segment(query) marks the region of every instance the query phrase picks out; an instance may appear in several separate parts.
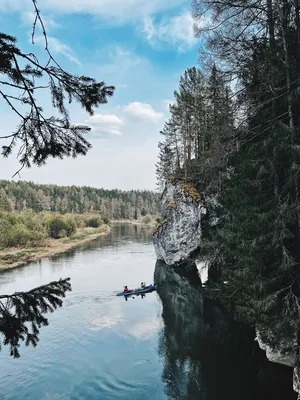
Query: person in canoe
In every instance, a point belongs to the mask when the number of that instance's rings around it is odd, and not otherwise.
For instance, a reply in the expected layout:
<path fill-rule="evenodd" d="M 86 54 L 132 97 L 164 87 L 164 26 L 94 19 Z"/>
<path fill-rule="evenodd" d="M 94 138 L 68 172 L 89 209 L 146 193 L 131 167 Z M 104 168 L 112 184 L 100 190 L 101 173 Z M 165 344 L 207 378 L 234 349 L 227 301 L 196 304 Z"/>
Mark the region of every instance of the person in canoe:
<path fill-rule="evenodd" d="M 127 286 L 124 286 L 124 292 L 127 293 L 129 292 L 129 290 Z"/>
<path fill-rule="evenodd" d="M 146 283 L 145 282 L 141 282 L 141 287 L 143 290 L 146 286 Z"/>

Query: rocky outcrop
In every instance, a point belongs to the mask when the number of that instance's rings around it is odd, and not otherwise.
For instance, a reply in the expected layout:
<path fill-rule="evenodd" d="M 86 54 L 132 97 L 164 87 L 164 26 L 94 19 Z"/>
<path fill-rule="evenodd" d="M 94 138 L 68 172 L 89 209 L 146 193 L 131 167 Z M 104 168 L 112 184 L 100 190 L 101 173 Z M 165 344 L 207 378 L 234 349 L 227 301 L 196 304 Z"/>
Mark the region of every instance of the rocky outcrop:
<path fill-rule="evenodd" d="M 279 342 L 277 347 L 276 348 L 272 348 L 268 345 L 264 343 L 258 330 L 256 330 L 256 339 L 260 348 L 265 351 L 267 359 L 272 362 L 277 363 L 291 367 L 295 367 L 296 363 L 296 345 L 291 342 L 291 340 L 285 340 L 285 342 L 281 344 Z M 295 349 L 288 352 L 282 352 L 282 348 L 286 347 L 288 344 L 290 348 L 294 348 Z"/>
<path fill-rule="evenodd" d="M 162 196 L 162 207 L 164 218 L 162 222 L 156 229 L 153 236 L 155 252 L 158 260 L 162 260 L 169 265 L 178 265 L 186 261 L 195 250 L 199 247 L 201 236 L 201 215 L 205 214 L 206 210 L 201 201 L 199 194 L 192 185 L 177 183 L 167 183 L 166 187 Z"/>
<path fill-rule="evenodd" d="M 268 360 L 274 363 L 281 364 L 293 368 L 293 387 L 294 391 L 300 394 L 300 368 L 297 362 L 297 347 L 296 342 L 290 339 L 286 339 L 283 343 L 278 343 L 277 348 L 272 348 L 268 345 L 264 343 L 262 339 L 258 330 L 256 330 L 256 339 L 260 348 L 265 351 L 266 356 Z M 292 350 L 283 353 L 282 349 L 288 347 Z"/>

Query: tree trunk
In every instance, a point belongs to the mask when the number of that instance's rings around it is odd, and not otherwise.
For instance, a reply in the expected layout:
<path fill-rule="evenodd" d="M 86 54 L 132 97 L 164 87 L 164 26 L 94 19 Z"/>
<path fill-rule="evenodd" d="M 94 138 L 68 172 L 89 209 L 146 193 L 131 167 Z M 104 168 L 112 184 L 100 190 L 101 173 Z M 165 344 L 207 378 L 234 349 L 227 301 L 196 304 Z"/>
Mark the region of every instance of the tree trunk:
<path fill-rule="evenodd" d="M 295 12 L 295 18 L 297 34 L 297 57 L 298 73 L 300 73 L 300 4 L 299 0 L 294 0 Z"/>
<path fill-rule="evenodd" d="M 276 48 L 275 47 L 275 29 L 274 16 L 272 0 L 267 0 L 267 14 L 269 31 L 270 39 L 270 44 L 272 49 Z"/>
<path fill-rule="evenodd" d="M 288 7 L 287 0 L 284 0 L 282 9 L 280 11 L 281 26 L 282 34 L 283 45 L 284 55 L 285 68 L 286 80 L 287 98 L 288 108 L 289 126 L 292 131 L 291 133 L 293 137 L 294 122 L 292 106 L 291 79 L 290 71 L 291 71 L 290 59 L 288 45 L 288 36 L 287 38 L 289 23 L 289 11 Z"/>

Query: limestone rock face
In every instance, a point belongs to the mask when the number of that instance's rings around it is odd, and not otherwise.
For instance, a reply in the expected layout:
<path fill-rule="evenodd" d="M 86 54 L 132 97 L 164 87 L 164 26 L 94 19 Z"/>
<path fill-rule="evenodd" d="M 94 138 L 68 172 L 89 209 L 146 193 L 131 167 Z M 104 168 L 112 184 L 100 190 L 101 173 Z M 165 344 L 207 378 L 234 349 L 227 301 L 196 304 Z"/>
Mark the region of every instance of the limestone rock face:
<path fill-rule="evenodd" d="M 179 183 L 168 183 L 162 196 L 162 207 L 164 219 L 153 235 L 154 246 L 156 254 L 158 260 L 162 260 L 169 265 L 177 265 L 185 262 L 194 251 L 199 247 L 201 236 L 201 217 L 206 211 L 200 200 L 200 196 L 193 188 L 188 185 L 183 185 Z"/>

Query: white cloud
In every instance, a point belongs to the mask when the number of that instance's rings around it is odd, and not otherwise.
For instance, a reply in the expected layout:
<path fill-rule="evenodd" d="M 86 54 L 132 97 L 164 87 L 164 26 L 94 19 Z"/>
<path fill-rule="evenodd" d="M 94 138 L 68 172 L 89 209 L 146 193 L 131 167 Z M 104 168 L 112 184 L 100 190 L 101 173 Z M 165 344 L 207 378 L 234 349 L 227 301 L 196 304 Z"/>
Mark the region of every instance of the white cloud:
<path fill-rule="evenodd" d="M 194 36 L 193 29 L 193 19 L 190 12 L 185 12 L 182 14 L 168 19 L 164 18 L 157 23 L 154 17 L 148 16 L 144 18 L 144 25 L 142 30 L 144 33 L 148 42 L 155 47 L 159 47 L 162 43 L 171 45 L 177 48 L 178 52 L 183 53 L 196 44 L 197 41 Z"/>
<path fill-rule="evenodd" d="M 124 112 L 128 115 L 138 120 L 141 120 L 149 122 L 158 123 L 162 122 L 164 118 L 164 114 L 155 110 L 150 104 L 143 103 L 139 102 L 133 102 L 124 107 Z"/>
<path fill-rule="evenodd" d="M 78 60 L 74 54 L 73 50 L 68 46 L 60 41 L 56 38 L 55 37 L 47 36 L 49 50 L 55 53 L 61 54 L 68 58 L 71 61 L 79 65 L 81 65 L 80 61 Z M 42 46 L 45 46 L 45 41 L 44 36 L 40 35 L 35 37 L 35 42 Z"/>
<path fill-rule="evenodd" d="M 180 5 L 185 3 L 185 0 L 129 0 L 71 0 L 39 0 L 38 4 L 40 9 L 44 12 L 48 11 L 53 12 L 58 12 L 67 14 L 76 13 L 84 13 L 99 16 L 107 20 L 109 23 L 116 22 L 122 23 L 142 18 L 147 15 L 151 15 L 175 8 Z M 21 11 L 27 10 L 32 11 L 32 6 L 30 1 L 18 0 L 0 0 L 0 11 L 18 10 Z"/>
<path fill-rule="evenodd" d="M 92 133 L 108 134 L 109 135 L 118 136 L 122 135 L 121 131 L 120 130 L 124 123 L 119 117 L 113 114 L 109 114 L 105 115 L 101 114 L 96 114 L 92 116 L 85 122 L 92 128 Z"/>

